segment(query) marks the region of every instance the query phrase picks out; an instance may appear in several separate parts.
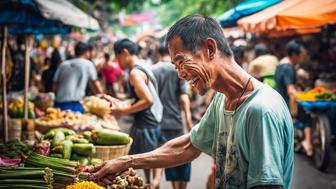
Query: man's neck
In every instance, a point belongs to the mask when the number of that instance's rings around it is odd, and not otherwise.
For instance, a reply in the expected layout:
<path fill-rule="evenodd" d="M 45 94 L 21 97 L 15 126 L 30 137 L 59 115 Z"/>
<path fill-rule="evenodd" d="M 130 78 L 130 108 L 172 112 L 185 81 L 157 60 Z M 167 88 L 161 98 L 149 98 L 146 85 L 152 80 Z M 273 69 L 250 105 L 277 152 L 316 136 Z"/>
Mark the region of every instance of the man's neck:
<path fill-rule="evenodd" d="M 231 101 L 239 98 L 246 85 L 247 82 L 251 76 L 244 71 L 233 59 L 223 59 L 224 63 L 220 63 L 214 68 L 219 70 L 216 80 L 213 87 L 216 91 L 218 91 L 226 95 L 228 101 Z M 251 91 L 251 87 L 250 87 L 246 90 L 245 94 L 247 94 Z M 249 85 L 253 86 L 253 83 L 252 85 L 250 84 L 254 82 L 251 81 Z"/>
<path fill-rule="evenodd" d="M 128 69 L 131 70 L 135 64 L 139 62 L 139 60 L 137 56 L 133 55 L 129 66 Z"/>

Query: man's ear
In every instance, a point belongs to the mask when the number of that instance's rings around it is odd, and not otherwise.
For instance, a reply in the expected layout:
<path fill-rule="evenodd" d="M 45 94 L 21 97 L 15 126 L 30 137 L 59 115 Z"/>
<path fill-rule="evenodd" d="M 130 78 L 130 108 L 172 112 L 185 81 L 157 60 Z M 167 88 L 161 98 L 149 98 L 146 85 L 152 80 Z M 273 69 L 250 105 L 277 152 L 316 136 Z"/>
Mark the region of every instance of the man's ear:
<path fill-rule="evenodd" d="M 213 60 L 214 57 L 217 52 L 217 45 L 216 41 L 212 38 L 207 38 L 205 41 L 205 46 L 207 57 L 211 60 Z"/>

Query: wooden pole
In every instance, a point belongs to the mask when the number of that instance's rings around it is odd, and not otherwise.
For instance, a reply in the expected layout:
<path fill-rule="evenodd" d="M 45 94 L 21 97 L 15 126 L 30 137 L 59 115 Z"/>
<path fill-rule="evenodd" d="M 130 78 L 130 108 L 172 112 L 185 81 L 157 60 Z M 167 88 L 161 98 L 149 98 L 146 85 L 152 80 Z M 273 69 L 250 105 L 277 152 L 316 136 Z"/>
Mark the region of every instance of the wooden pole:
<path fill-rule="evenodd" d="M 26 35 L 25 38 L 25 78 L 24 95 L 24 120 L 28 120 L 28 104 L 29 106 L 28 99 L 29 81 L 30 79 L 30 54 L 32 46 L 32 42 L 33 36 L 29 35 Z"/>
<path fill-rule="evenodd" d="M 1 44 L 2 52 L 1 67 L 2 89 L 3 95 L 2 93 L 3 109 L 3 141 L 4 143 L 8 141 L 8 114 L 7 95 L 7 89 L 6 70 L 6 57 L 7 39 L 7 34 L 8 36 L 7 30 L 7 26 L 5 25 L 3 25 L 2 30 L 2 46 Z"/>

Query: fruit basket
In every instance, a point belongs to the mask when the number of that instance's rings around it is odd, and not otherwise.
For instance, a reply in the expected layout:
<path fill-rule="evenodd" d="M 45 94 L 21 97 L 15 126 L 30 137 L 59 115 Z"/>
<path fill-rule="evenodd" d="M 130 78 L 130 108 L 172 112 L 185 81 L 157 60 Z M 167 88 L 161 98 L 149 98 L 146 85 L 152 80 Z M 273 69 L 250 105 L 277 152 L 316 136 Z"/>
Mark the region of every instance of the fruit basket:
<path fill-rule="evenodd" d="M 128 144 L 122 145 L 113 145 L 107 146 L 99 145 L 95 145 L 96 149 L 96 153 L 94 156 L 95 158 L 99 158 L 104 160 L 108 160 L 117 158 L 128 154 L 133 141 L 131 138 L 130 141 Z"/>

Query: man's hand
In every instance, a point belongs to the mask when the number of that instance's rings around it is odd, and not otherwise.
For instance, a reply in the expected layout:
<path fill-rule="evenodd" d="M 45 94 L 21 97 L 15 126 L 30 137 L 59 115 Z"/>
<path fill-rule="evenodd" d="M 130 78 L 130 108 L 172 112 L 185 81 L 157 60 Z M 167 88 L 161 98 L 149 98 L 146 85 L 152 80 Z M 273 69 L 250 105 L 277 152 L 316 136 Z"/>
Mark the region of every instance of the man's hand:
<path fill-rule="evenodd" d="M 101 98 L 104 99 L 110 103 L 110 113 L 113 115 L 121 115 L 123 114 L 123 110 L 120 104 L 121 104 L 121 101 L 108 95 L 102 94 L 104 95 L 97 95 Z"/>
<path fill-rule="evenodd" d="M 108 185 L 112 183 L 110 182 L 118 175 L 125 171 L 129 168 L 131 158 L 127 156 L 122 157 L 117 159 L 111 160 L 106 161 L 90 170 L 88 171 L 91 173 L 90 178 L 90 180 L 93 180 L 104 185 Z"/>

